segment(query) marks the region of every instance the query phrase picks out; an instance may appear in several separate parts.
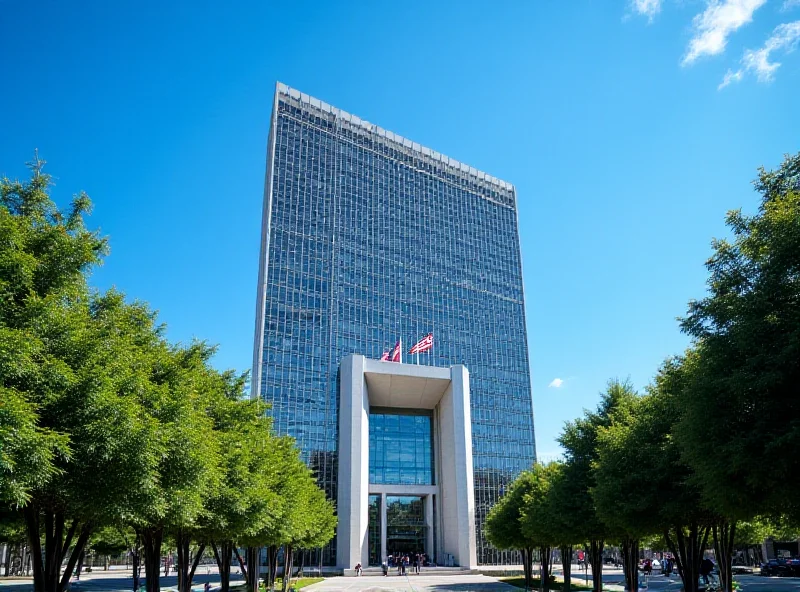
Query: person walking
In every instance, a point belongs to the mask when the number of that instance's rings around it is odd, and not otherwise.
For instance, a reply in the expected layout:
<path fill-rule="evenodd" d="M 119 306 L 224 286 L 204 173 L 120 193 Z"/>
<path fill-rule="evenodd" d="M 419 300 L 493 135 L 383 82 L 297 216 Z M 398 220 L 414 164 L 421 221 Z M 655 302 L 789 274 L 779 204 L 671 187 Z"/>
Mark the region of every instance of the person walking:
<path fill-rule="evenodd" d="M 700 568 L 700 573 L 703 578 L 705 584 L 708 585 L 709 583 L 709 574 L 713 571 L 714 567 L 714 563 L 707 557 L 702 560 Z"/>
<path fill-rule="evenodd" d="M 382 572 L 384 577 L 387 577 L 389 568 L 388 565 L 386 558 L 382 563 L 381 568 L 382 566 Z"/>

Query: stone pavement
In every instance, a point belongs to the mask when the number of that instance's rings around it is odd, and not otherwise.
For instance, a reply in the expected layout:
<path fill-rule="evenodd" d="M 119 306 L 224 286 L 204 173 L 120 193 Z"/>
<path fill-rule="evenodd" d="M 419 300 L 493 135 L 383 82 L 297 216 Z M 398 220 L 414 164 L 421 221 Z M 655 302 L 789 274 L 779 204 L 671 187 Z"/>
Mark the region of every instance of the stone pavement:
<path fill-rule="evenodd" d="M 71 592 L 131 592 L 132 586 L 132 577 L 129 569 L 125 570 L 96 571 L 89 573 L 83 574 L 79 582 L 72 581 Z M 32 578 L 10 578 L 0 577 L 0 592 L 33 592 Z M 201 573 L 195 575 L 192 588 L 194 592 L 201 592 L 206 581 L 210 582 L 214 591 L 219 585 L 219 577 L 215 568 L 206 573 L 204 568 Z M 160 576 L 162 592 L 173 591 L 177 589 L 177 576 Z M 237 574 L 231 574 L 231 585 L 242 583 L 241 577 Z"/>
<path fill-rule="evenodd" d="M 446 576 L 436 575 L 428 576 L 424 575 L 393 576 L 332 577 L 311 586 L 303 588 L 303 592 L 452 592 L 511 592 L 519 590 L 492 577 L 483 575 L 468 575 Z"/>

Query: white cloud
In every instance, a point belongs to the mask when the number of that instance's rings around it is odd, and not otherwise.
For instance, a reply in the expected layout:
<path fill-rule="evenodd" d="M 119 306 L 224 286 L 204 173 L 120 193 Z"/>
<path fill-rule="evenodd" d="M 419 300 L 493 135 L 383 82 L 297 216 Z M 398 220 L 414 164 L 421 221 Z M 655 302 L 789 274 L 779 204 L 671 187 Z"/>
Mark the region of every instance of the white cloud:
<path fill-rule="evenodd" d="M 722 53 L 725 49 L 728 37 L 740 28 L 751 21 L 755 11 L 765 4 L 767 0 L 707 0 L 708 4 L 705 11 L 695 16 L 692 23 L 693 35 L 686 54 L 682 62 L 683 66 L 692 64 L 699 58 L 705 55 L 716 55 Z"/>
<path fill-rule="evenodd" d="M 781 11 L 785 12 L 790 10 L 794 8 L 800 7 L 800 0 L 785 0 L 781 8 Z"/>
<path fill-rule="evenodd" d="M 774 78 L 774 72 L 782 65 L 778 62 L 770 62 L 770 53 L 777 51 L 788 53 L 794 50 L 800 42 L 800 20 L 794 22 L 782 24 L 775 28 L 772 34 L 767 40 L 762 48 L 757 50 L 746 50 L 741 60 L 741 68 L 735 73 L 729 70 L 718 89 L 724 88 L 733 81 L 740 81 L 746 72 L 755 74 L 759 82 L 771 82 Z"/>
<path fill-rule="evenodd" d="M 653 22 L 654 18 L 661 10 L 662 0 L 631 0 L 631 9 L 636 13 L 640 15 L 648 17 L 648 22 Z M 786 0 L 790 2 L 795 0 Z"/>
<path fill-rule="evenodd" d="M 741 69 L 733 72 L 730 68 L 725 75 L 722 81 L 718 87 L 718 91 L 724 88 L 733 82 L 740 82 L 743 76 L 743 72 Z"/>
<path fill-rule="evenodd" d="M 555 378 L 549 383 L 548 387 L 551 388 L 559 388 L 564 384 L 564 380 L 563 380 L 559 378 Z"/>

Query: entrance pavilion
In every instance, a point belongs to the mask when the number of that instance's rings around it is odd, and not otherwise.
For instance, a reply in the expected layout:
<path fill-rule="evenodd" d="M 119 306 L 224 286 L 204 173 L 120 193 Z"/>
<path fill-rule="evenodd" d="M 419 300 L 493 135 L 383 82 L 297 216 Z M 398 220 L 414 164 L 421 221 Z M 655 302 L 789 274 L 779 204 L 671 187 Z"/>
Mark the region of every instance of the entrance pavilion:
<path fill-rule="evenodd" d="M 345 357 L 340 367 L 339 456 L 337 563 L 341 569 L 352 569 L 358 562 L 364 566 L 379 565 L 391 555 L 425 553 L 435 564 L 472 568 L 477 565 L 474 523 L 474 500 L 469 385 L 469 372 L 461 365 L 446 368 L 376 361 L 357 354 Z"/>

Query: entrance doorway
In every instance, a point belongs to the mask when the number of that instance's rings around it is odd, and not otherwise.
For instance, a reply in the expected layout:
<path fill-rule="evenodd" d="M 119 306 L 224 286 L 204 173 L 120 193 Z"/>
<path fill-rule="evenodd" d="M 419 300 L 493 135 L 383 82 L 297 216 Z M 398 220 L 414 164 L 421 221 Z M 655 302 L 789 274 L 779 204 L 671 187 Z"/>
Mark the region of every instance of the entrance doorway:
<path fill-rule="evenodd" d="M 424 499 L 420 496 L 386 496 L 387 524 L 387 532 L 386 549 L 389 556 L 397 554 L 410 556 L 419 553 L 425 553 L 426 533 L 424 510 Z"/>

